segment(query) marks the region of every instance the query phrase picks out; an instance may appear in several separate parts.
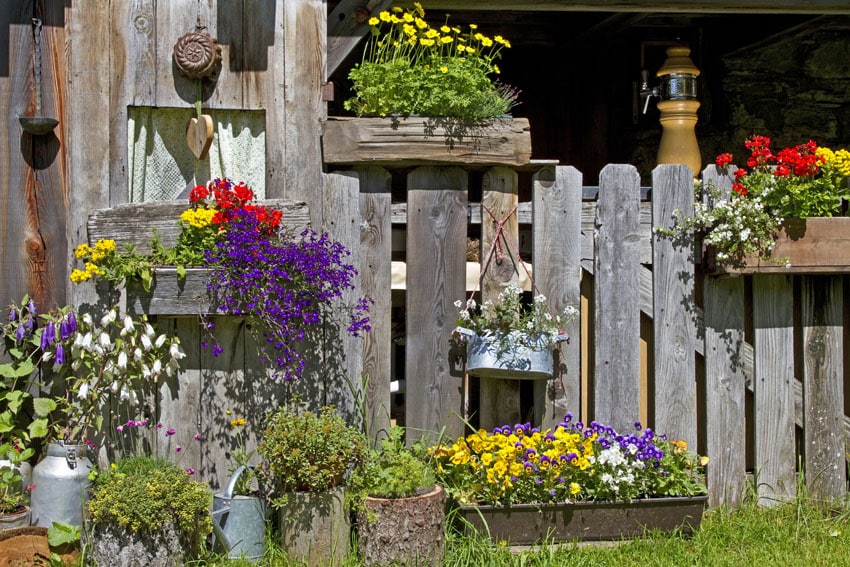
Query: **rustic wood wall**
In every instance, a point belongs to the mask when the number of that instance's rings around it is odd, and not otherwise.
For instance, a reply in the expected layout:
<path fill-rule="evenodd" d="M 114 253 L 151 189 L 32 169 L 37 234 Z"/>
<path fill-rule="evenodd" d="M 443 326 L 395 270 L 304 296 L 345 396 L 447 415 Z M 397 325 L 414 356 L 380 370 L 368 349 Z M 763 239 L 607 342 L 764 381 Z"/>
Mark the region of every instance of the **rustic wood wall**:
<path fill-rule="evenodd" d="M 3 276 L 0 280 L 0 300 L 4 306 L 20 300 L 24 293 L 29 293 L 44 308 L 54 307 L 65 303 L 67 274 L 67 245 L 65 226 L 68 213 L 68 193 L 66 179 L 65 133 L 66 121 L 64 70 L 65 63 L 64 52 L 66 34 L 64 3 L 60 0 L 7 1 L 0 9 L 0 105 L 4 118 L 0 134 L 0 218 L 4 219 L 0 239 L 0 263 L 3 267 Z M 36 112 L 34 72 L 34 17 L 41 18 L 43 25 L 40 35 L 42 76 L 42 115 L 60 120 L 58 127 L 50 133 L 36 136 L 23 131 L 18 116 L 34 116 Z"/>
<path fill-rule="evenodd" d="M 76 0 L 66 8 L 68 43 L 67 55 L 68 147 L 69 210 L 76 211 L 68 221 L 67 236 L 71 244 L 85 241 L 85 219 L 89 211 L 126 202 L 128 177 L 127 106 L 192 108 L 195 96 L 194 83 L 178 74 L 172 61 L 172 48 L 179 37 L 201 25 L 222 47 L 222 69 L 215 81 L 205 80 L 203 87 L 203 108 L 261 110 L 265 112 L 267 198 L 288 198 L 311 202 L 312 226 L 323 227 L 321 188 L 320 123 L 325 113 L 321 95 L 325 71 L 325 4 L 320 0 L 235 0 L 221 3 L 214 0 L 118 0 L 107 3 L 94 0 Z M 76 304 L 97 301 L 91 294 L 77 288 L 69 290 L 70 299 Z"/>

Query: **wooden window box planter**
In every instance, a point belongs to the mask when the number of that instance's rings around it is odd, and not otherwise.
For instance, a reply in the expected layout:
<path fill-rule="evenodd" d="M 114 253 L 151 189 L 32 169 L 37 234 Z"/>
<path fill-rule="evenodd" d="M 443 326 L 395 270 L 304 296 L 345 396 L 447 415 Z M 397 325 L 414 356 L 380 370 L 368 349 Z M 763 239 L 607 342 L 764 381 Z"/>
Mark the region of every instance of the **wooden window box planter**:
<path fill-rule="evenodd" d="M 771 254 L 771 259 L 763 260 L 749 255 L 741 266 L 731 266 L 718 263 L 710 249 L 706 248 L 703 253 L 703 268 L 706 275 L 731 276 L 754 274 L 837 274 L 850 273 L 850 217 L 814 217 L 802 220 L 797 219 L 787 223 L 780 233 Z M 782 258 L 788 258 L 787 264 L 774 261 Z"/>
<path fill-rule="evenodd" d="M 445 119 L 421 117 L 379 118 L 329 117 L 323 128 L 323 159 L 326 164 L 351 165 L 358 164 L 400 166 L 446 164 L 524 166 L 531 162 L 531 142 L 529 121 L 524 118 L 496 118 L 486 125 L 465 127 L 448 124 Z"/>
<path fill-rule="evenodd" d="M 458 509 L 458 518 L 466 533 L 488 534 L 494 542 L 505 541 L 512 545 L 531 545 L 545 543 L 562 543 L 574 541 L 608 541 L 639 537 L 647 531 L 657 530 L 666 533 L 678 530 L 686 534 L 691 533 L 699 527 L 707 501 L 707 495 L 691 497 L 677 497 L 644 499 L 627 502 L 623 501 L 582 502 L 540 505 L 516 505 L 508 507 L 482 506 L 463 506 Z"/>
<path fill-rule="evenodd" d="M 134 280 L 126 283 L 126 307 L 128 312 L 136 314 L 146 313 L 150 315 L 203 315 L 216 313 L 216 305 L 212 302 L 207 286 L 210 270 L 206 268 L 187 268 L 185 278 L 178 278 L 176 267 L 159 267 L 154 274 L 150 291 L 145 291 L 140 281 Z"/>

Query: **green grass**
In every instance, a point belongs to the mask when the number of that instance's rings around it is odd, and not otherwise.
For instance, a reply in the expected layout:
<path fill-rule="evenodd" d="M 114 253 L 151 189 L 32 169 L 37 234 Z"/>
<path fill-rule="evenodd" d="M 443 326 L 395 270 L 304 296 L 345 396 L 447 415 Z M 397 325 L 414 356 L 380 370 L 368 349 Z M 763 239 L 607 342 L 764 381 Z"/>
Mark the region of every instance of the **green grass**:
<path fill-rule="evenodd" d="M 707 511 L 698 530 L 693 535 L 649 533 L 638 539 L 606 545 L 577 543 L 538 546 L 520 551 L 479 539 L 449 534 L 443 566 L 451 567 L 550 567 L 567 565 L 571 567 L 632 566 L 728 566 L 765 567 L 774 566 L 832 566 L 850 565 L 850 509 L 820 507 L 800 496 L 798 501 L 771 508 L 759 508 L 749 502 L 733 512 L 721 509 Z M 279 548 L 271 544 L 268 558 L 257 565 L 288 567 L 296 565 L 288 562 Z M 210 559 L 200 564 L 233 567 L 247 567 L 250 563 Z M 358 567 L 363 564 L 356 558 L 352 558 L 341 567 Z"/>

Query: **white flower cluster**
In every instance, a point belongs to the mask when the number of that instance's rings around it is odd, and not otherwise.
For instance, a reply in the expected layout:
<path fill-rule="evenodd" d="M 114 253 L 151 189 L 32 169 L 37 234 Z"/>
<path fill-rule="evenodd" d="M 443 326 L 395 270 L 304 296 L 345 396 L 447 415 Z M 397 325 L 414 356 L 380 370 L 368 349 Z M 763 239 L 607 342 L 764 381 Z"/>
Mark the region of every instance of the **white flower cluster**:
<path fill-rule="evenodd" d="M 621 486 L 631 486 L 635 481 L 634 469 L 642 469 L 646 466 L 643 461 L 633 458 L 638 450 L 637 445 L 631 444 L 627 447 L 627 451 L 631 454 L 632 458 L 628 458 L 622 451 L 619 445 L 615 445 L 601 451 L 596 460 L 597 463 L 603 472 L 600 476 L 600 480 L 607 485 L 615 495 L 619 494 Z"/>

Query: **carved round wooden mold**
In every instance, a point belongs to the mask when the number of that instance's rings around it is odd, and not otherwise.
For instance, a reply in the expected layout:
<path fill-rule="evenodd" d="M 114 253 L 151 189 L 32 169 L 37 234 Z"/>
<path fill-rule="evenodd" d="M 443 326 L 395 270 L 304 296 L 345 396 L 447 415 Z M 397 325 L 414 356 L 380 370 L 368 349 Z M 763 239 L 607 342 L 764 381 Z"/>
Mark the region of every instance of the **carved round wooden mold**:
<path fill-rule="evenodd" d="M 196 80 L 213 77 L 219 72 L 221 64 L 221 48 L 212 37 L 205 33 L 198 31 L 185 34 L 179 38 L 173 49 L 174 60 L 180 74 L 191 80 Z"/>

